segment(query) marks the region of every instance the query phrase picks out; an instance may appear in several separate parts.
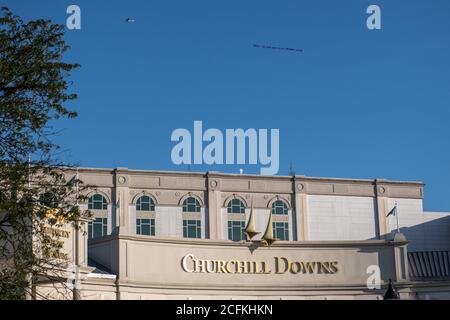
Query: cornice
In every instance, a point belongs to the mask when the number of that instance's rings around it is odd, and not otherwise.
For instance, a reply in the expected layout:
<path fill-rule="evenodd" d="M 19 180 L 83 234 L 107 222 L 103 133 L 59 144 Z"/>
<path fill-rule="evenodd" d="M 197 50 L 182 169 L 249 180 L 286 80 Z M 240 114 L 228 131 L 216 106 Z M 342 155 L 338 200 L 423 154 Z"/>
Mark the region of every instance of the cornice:
<path fill-rule="evenodd" d="M 117 234 L 119 235 L 110 235 L 97 239 L 89 240 L 89 245 L 94 245 L 121 240 L 142 242 L 160 244 L 170 244 L 184 246 L 216 246 L 237 247 L 262 250 L 269 250 L 275 248 L 331 248 L 354 248 L 369 247 L 392 246 L 400 246 L 410 243 L 407 241 L 373 240 L 365 240 L 357 241 L 353 240 L 337 241 L 298 241 L 276 242 L 270 248 L 263 245 L 258 242 L 243 241 L 239 242 L 221 240 L 203 239 L 191 239 L 167 237 L 150 237 L 146 236 Z"/>
<path fill-rule="evenodd" d="M 284 176 L 280 175 L 272 176 L 265 176 L 253 174 L 239 174 L 215 172 L 192 172 L 174 171 L 152 170 L 138 170 L 123 168 L 89 168 L 78 168 L 79 173 L 84 173 L 111 174 L 122 172 L 125 172 L 129 175 L 135 176 L 138 175 L 184 177 L 211 178 L 234 179 L 241 179 L 286 181 L 302 181 L 340 183 L 369 184 L 373 185 L 382 184 L 412 186 L 424 186 L 423 181 L 409 181 L 391 180 L 383 178 L 369 179 L 338 178 L 328 177 L 316 177 L 300 175 L 292 176 Z M 75 168 L 69 168 L 68 171 L 76 172 Z"/>

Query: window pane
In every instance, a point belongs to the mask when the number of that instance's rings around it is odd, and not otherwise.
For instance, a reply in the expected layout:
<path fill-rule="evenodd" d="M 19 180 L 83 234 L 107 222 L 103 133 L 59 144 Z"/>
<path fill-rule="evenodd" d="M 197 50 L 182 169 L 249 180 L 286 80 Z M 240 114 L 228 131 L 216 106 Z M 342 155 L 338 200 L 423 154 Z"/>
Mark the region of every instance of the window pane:
<path fill-rule="evenodd" d="M 101 237 L 107 235 L 107 223 L 108 219 L 106 218 L 96 218 L 93 222 L 89 222 L 88 227 L 88 237 L 91 239 Z"/>
<path fill-rule="evenodd" d="M 136 234 L 141 234 L 140 227 L 141 221 L 140 219 L 136 219 Z"/>
<path fill-rule="evenodd" d="M 148 196 L 143 196 L 139 198 L 136 203 L 136 210 L 139 211 L 154 211 L 154 204 L 153 199 Z"/>
<path fill-rule="evenodd" d="M 228 224 L 228 239 L 234 241 L 240 241 L 246 239 L 246 236 L 244 232 L 245 230 L 245 222 L 243 221 L 229 221 Z"/>
<path fill-rule="evenodd" d="M 155 234 L 155 220 L 153 219 L 137 219 L 136 222 L 137 234 L 152 236 L 156 235 Z"/>
<path fill-rule="evenodd" d="M 245 207 L 241 200 L 237 199 L 232 199 L 228 204 L 227 208 L 227 212 L 230 213 L 245 213 Z"/>
<path fill-rule="evenodd" d="M 274 222 L 273 224 L 274 236 L 276 239 L 280 239 L 281 240 L 279 236 L 278 223 Z"/>
<path fill-rule="evenodd" d="M 201 221 L 199 220 L 183 220 L 183 236 L 187 238 L 201 238 Z"/>
<path fill-rule="evenodd" d="M 91 197 L 90 198 L 88 202 L 88 209 L 101 210 L 106 210 L 107 208 L 107 204 L 106 200 L 103 196 L 99 194 L 96 194 Z"/>
<path fill-rule="evenodd" d="M 188 229 L 188 237 L 191 238 L 195 238 L 196 236 L 195 229 L 191 226 L 189 226 Z"/>
<path fill-rule="evenodd" d="M 241 230 L 239 228 L 233 227 L 233 240 L 235 241 L 239 241 L 241 240 L 240 236 L 241 234 Z"/>
<path fill-rule="evenodd" d="M 274 235 L 277 239 L 285 241 L 289 240 L 288 225 L 288 223 L 282 222 L 274 222 L 273 225 L 274 231 Z"/>
<path fill-rule="evenodd" d="M 201 238 L 201 222 L 202 221 L 198 220 L 196 222 L 196 238 Z"/>
<path fill-rule="evenodd" d="M 288 210 L 287 206 L 285 202 L 280 200 L 276 200 L 272 205 L 272 213 L 275 214 L 288 214 Z"/>
<path fill-rule="evenodd" d="M 183 203 L 183 212 L 200 212 L 200 204 L 198 200 L 192 197 L 188 197 Z"/>
<path fill-rule="evenodd" d="M 94 238 L 101 237 L 103 233 L 103 228 L 102 224 L 96 222 L 95 224 L 94 222 L 93 230 Z"/>
<path fill-rule="evenodd" d="M 148 224 L 143 224 L 141 227 L 141 231 L 142 233 L 140 234 L 145 235 L 150 235 L 150 225 Z"/>
<path fill-rule="evenodd" d="M 155 219 L 151 219 L 150 222 L 150 234 L 151 236 L 155 236 Z"/>
<path fill-rule="evenodd" d="M 245 231 L 245 223 L 243 220 L 241 223 L 241 240 L 246 240 L 247 238 L 247 237 L 244 231 Z"/>

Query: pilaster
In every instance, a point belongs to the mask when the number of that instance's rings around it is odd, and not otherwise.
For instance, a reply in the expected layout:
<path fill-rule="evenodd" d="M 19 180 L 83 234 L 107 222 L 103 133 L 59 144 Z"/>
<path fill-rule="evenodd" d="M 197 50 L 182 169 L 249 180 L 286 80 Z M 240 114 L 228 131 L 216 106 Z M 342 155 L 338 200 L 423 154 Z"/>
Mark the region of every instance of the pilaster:
<path fill-rule="evenodd" d="M 308 216 L 307 207 L 307 203 L 306 184 L 301 182 L 298 177 L 294 177 L 293 182 L 293 189 L 295 197 L 294 207 L 296 228 L 296 236 L 295 240 L 300 241 L 304 241 L 308 240 L 308 222 L 307 220 Z"/>

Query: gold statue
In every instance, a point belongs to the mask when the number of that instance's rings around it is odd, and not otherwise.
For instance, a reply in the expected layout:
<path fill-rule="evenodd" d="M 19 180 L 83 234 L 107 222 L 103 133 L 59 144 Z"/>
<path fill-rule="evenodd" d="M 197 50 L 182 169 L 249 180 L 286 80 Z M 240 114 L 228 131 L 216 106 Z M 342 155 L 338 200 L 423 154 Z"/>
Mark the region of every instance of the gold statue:
<path fill-rule="evenodd" d="M 269 247 L 278 239 L 274 238 L 273 232 L 273 228 L 272 213 L 271 211 L 270 213 L 266 230 L 262 238 L 262 242 L 264 242 Z"/>
<path fill-rule="evenodd" d="M 261 232 L 257 232 L 255 228 L 254 217 L 253 202 L 252 204 L 249 220 L 245 229 L 244 232 L 248 237 L 250 241 L 254 236 L 255 236 Z"/>

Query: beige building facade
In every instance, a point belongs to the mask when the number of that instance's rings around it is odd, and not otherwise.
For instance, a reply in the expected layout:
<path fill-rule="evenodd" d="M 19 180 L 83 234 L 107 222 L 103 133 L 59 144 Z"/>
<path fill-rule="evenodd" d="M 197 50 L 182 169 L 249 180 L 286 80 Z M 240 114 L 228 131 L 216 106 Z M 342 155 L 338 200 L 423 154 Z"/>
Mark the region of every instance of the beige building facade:
<path fill-rule="evenodd" d="M 391 278 L 403 299 L 450 299 L 450 213 L 428 213 L 423 211 L 424 183 L 393 181 L 382 179 L 369 180 L 318 178 L 302 176 L 264 176 L 239 174 L 145 171 L 124 169 L 78 169 L 79 179 L 91 187 L 88 194 L 89 202 L 80 206 L 91 211 L 93 219 L 85 224 L 85 232 L 69 230 L 66 249 L 76 271 L 74 292 L 82 299 L 381 299 L 386 289 L 386 284 Z M 276 241 L 269 247 L 261 239 L 269 223 L 270 217 Z M 250 241 L 243 232 L 248 222 L 252 210 L 255 229 L 259 234 Z M 43 295 L 54 296 L 53 286 L 43 284 L 38 289 Z M 397 215 L 386 216 L 396 206 Z M 397 233 L 397 217 L 401 234 Z M 68 179 L 76 173 L 68 172 Z"/>

